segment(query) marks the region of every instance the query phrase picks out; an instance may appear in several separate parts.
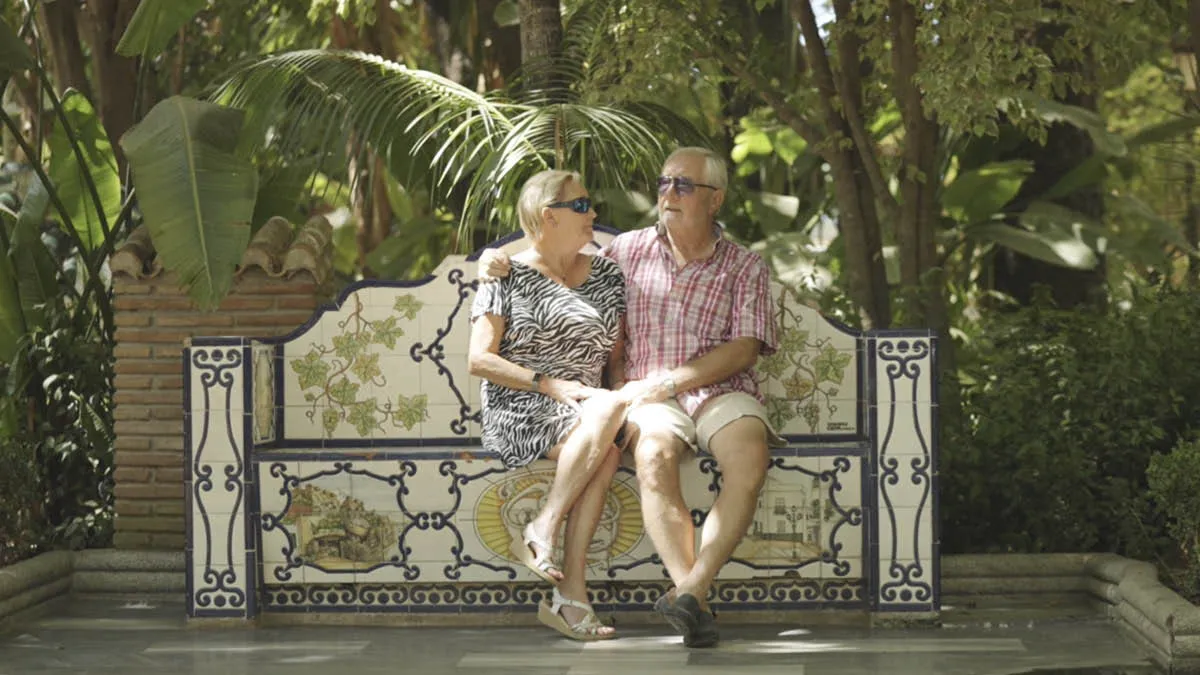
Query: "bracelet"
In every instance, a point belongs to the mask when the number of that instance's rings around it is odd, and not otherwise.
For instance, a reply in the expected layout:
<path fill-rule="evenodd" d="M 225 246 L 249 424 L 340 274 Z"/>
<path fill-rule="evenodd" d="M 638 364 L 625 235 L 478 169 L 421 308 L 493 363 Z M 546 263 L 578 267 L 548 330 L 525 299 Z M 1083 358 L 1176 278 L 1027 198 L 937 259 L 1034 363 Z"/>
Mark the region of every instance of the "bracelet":
<path fill-rule="evenodd" d="M 535 371 L 532 377 L 531 384 L 531 391 L 536 392 L 540 392 L 540 388 L 543 377 L 542 373 Z"/>

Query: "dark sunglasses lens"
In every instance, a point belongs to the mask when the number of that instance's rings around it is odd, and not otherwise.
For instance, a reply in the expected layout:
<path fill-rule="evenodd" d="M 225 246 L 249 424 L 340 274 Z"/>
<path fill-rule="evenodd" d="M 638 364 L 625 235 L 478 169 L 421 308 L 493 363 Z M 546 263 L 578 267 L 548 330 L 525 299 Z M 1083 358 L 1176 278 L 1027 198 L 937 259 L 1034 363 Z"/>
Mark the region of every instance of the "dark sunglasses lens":
<path fill-rule="evenodd" d="M 695 185 L 691 179 L 679 177 L 669 177 L 663 176 L 658 178 L 657 186 L 659 194 L 666 194 L 673 185 L 679 195 L 690 195 L 695 189 Z"/>
<path fill-rule="evenodd" d="M 590 211 L 592 204 L 590 198 L 582 197 L 572 201 L 571 206 L 573 211 L 579 214 L 586 214 Z"/>

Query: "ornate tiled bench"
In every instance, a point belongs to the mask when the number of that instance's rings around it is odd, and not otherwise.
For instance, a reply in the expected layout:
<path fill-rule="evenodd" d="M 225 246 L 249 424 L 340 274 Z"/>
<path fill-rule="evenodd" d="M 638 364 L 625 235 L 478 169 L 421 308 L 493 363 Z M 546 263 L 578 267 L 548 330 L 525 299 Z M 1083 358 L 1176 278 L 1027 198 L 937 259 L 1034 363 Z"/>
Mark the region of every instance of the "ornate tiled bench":
<path fill-rule="evenodd" d="M 510 541 L 538 507 L 554 466 L 546 461 L 512 472 L 479 450 L 479 382 L 467 375 L 468 335 L 477 255 L 449 257 L 429 278 L 416 282 L 366 282 L 353 285 L 296 331 L 279 339 L 196 338 L 184 352 L 189 616 L 253 618 L 266 612 L 493 613 L 531 611 L 548 588 L 508 556 Z M 780 286 L 776 290 L 781 343 L 778 353 L 758 362 L 771 416 L 791 446 L 776 451 L 750 532 L 719 576 L 712 605 L 724 611 L 835 608 L 889 616 L 928 616 L 939 611 L 934 338 L 926 331 L 857 333 L 832 324 Z M 599 611 L 643 610 L 670 584 L 642 527 L 636 477 L 623 467 L 611 491 L 592 551 L 591 588 Z M 684 492 L 696 524 L 702 523 L 721 480 L 711 459 L 701 457 L 685 465 Z M 493 244 L 514 253 L 526 243 L 517 236 Z"/>

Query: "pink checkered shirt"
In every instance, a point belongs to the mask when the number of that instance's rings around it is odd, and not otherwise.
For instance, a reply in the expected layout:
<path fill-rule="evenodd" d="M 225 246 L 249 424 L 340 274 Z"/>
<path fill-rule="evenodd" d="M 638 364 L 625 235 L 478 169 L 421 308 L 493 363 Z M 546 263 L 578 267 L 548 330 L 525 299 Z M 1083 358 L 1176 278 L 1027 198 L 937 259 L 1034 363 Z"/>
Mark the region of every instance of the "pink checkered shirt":
<path fill-rule="evenodd" d="M 626 378 L 632 381 L 650 377 L 688 362 L 737 337 L 754 337 L 762 343 L 760 354 L 769 355 L 777 349 L 776 329 L 769 287 L 769 270 L 760 256 L 721 236 L 711 258 L 692 262 L 678 269 L 664 228 L 660 225 L 617 235 L 600 253 L 616 261 L 625 275 L 627 300 Z M 745 370 L 722 382 L 679 393 L 678 402 L 693 417 L 708 400 L 725 393 L 744 392 L 763 400 L 752 374 Z"/>

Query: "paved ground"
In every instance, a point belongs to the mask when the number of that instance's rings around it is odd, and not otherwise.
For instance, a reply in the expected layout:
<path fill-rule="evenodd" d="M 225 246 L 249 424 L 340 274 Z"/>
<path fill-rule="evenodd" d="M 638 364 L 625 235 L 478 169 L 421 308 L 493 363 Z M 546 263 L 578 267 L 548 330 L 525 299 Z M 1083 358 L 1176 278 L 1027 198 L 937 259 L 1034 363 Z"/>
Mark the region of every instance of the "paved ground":
<path fill-rule="evenodd" d="M 365 675 L 391 673 L 478 675 L 592 675 L 611 672 L 620 675 L 784 675 L 856 675 L 861 673 L 982 675 L 1084 673 L 1111 675 L 1154 673 L 1148 662 L 1114 627 L 1101 620 L 1045 618 L 1035 613 L 947 613 L 945 628 L 882 630 L 813 626 L 724 626 L 724 642 L 716 649 L 687 651 L 666 626 L 625 627 L 621 640 L 586 645 L 566 640 L 542 628 L 494 628 L 488 629 L 303 626 L 238 629 L 196 629 L 185 626 L 182 604 L 121 599 L 76 599 L 66 609 L 0 638 L 0 675 L 76 674 L 167 675 Z"/>

